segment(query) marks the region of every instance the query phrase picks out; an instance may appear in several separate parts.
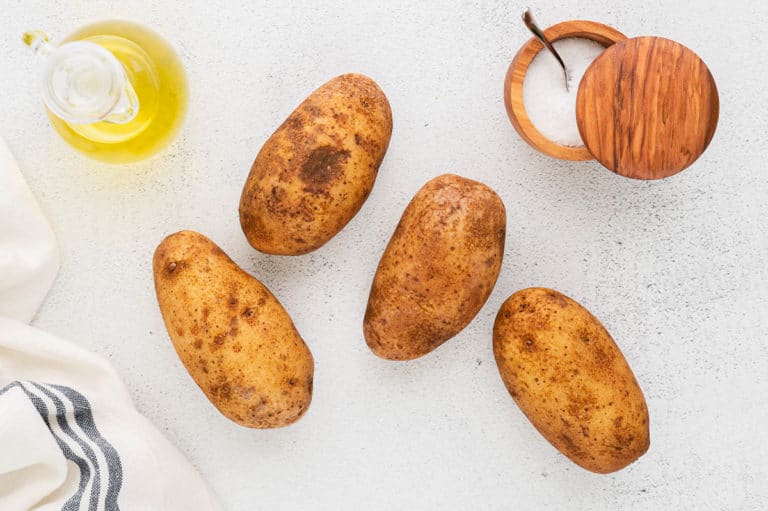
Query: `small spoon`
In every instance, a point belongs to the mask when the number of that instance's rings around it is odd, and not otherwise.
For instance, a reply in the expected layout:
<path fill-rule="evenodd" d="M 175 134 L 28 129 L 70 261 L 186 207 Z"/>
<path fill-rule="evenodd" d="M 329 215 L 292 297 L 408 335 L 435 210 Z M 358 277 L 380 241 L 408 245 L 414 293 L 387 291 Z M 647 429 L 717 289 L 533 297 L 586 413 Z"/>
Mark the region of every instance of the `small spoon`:
<path fill-rule="evenodd" d="M 526 9 L 522 17 L 523 20 L 528 29 L 533 33 L 535 37 L 541 41 L 544 46 L 548 49 L 562 67 L 566 90 L 569 91 L 569 78 L 567 69 L 562 59 L 553 46 L 536 24 L 533 19 L 530 9 Z"/>

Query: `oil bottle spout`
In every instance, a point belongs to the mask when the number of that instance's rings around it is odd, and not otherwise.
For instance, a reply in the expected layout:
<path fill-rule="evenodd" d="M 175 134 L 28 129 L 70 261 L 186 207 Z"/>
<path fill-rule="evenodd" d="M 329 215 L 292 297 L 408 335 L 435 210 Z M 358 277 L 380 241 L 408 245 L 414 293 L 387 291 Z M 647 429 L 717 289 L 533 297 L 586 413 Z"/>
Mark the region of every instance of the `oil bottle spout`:
<path fill-rule="evenodd" d="M 32 50 L 34 54 L 46 59 L 55 48 L 49 41 L 49 38 L 47 34 L 38 30 L 26 31 L 22 36 L 22 41 Z"/>

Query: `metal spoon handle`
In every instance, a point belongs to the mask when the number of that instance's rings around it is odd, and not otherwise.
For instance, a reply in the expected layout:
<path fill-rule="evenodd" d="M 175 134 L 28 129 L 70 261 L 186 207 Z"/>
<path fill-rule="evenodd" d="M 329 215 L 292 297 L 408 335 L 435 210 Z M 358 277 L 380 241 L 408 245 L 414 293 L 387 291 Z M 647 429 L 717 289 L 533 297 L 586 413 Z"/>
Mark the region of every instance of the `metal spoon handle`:
<path fill-rule="evenodd" d="M 534 21 L 530 9 L 526 9 L 522 17 L 523 20 L 528 29 L 533 33 L 536 38 L 540 40 L 547 49 L 555 58 L 562 67 L 566 90 L 569 90 L 569 81 L 568 72 L 564 62 L 554 47 L 539 28 Z"/>

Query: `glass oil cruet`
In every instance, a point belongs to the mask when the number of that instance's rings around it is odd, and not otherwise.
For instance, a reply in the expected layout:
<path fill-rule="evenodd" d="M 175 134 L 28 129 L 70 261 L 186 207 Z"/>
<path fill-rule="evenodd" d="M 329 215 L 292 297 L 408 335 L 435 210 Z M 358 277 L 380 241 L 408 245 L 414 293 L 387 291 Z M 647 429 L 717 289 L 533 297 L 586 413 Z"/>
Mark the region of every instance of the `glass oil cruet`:
<path fill-rule="evenodd" d="M 98 23 L 81 28 L 59 45 L 52 44 L 46 34 L 40 31 L 25 32 L 23 42 L 43 60 L 42 97 L 52 124 L 65 141 L 87 156 L 109 163 L 128 163 L 149 157 L 167 145 L 178 132 L 186 110 L 187 96 L 186 76 L 178 56 L 170 45 L 157 34 L 138 24 L 117 20 Z"/>

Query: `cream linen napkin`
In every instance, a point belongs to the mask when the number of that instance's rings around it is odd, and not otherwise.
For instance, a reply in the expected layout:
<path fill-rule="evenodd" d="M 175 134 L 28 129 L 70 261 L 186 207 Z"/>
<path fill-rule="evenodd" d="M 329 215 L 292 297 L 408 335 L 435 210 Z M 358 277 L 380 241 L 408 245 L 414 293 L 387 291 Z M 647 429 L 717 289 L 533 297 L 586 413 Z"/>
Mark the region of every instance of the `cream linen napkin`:
<path fill-rule="evenodd" d="M 0 137 L 0 316 L 12 317 L 28 323 L 31 320 L 52 284 L 59 267 L 59 255 L 56 241 L 49 225 L 38 206 L 5 142 Z"/>

